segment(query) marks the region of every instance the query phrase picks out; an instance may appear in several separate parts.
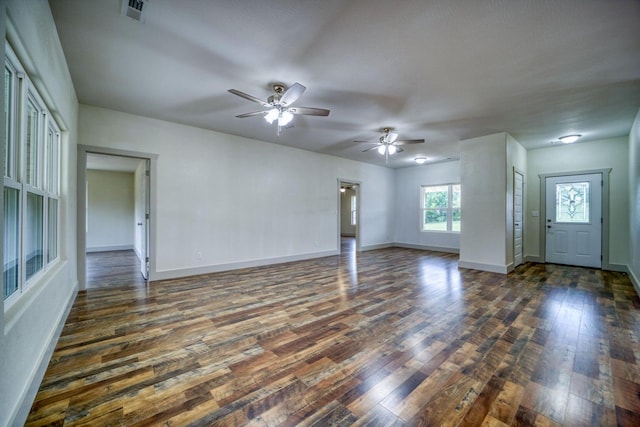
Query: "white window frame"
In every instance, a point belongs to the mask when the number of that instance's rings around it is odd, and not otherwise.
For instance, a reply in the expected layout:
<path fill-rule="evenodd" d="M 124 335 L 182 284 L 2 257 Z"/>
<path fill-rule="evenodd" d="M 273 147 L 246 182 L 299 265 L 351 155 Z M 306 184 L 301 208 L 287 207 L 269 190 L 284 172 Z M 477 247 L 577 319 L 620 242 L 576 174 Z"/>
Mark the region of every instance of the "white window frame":
<path fill-rule="evenodd" d="M 61 141 L 59 128 L 40 95 L 10 45 L 5 42 L 5 68 L 12 73 L 8 105 L 10 109 L 7 126 L 9 150 L 11 155 L 4 178 L 4 186 L 18 190 L 18 210 L 17 227 L 18 265 L 17 289 L 7 296 L 3 294 L 5 311 L 10 307 L 59 260 L 60 210 L 60 163 Z M 37 220 L 41 227 L 37 248 L 29 248 L 27 241 L 29 234 L 27 229 L 29 225 L 27 208 L 29 193 L 42 198 L 41 216 Z M 27 183 L 27 106 L 29 102 L 36 108 L 37 126 L 34 130 L 35 145 L 33 153 L 37 157 L 32 170 L 34 179 Z M 40 258 L 40 268 L 27 279 L 27 250 L 33 250 Z M 55 222 L 50 224 L 50 205 L 52 200 L 57 200 Z M 49 242 L 50 237 L 54 238 L 56 242 Z M 3 263 L 3 274 L 7 264 Z M 56 228 L 50 230 L 50 225 Z"/>
<path fill-rule="evenodd" d="M 357 196 L 354 194 L 350 196 L 350 225 L 355 226 L 357 222 Z"/>
<path fill-rule="evenodd" d="M 447 183 L 445 184 L 421 185 L 420 190 L 420 210 L 419 208 L 420 216 L 420 229 L 422 232 L 437 233 L 454 233 L 459 234 L 460 230 L 453 230 L 453 212 L 456 210 L 461 210 L 461 207 L 453 207 L 453 186 L 460 186 L 460 183 Z M 425 197 L 428 189 L 436 188 L 434 187 L 447 187 L 447 206 L 442 208 L 425 208 Z M 446 224 L 446 230 L 437 230 L 426 228 L 427 225 L 425 221 L 426 212 L 432 210 L 446 210 L 446 215 L 447 219 Z"/>

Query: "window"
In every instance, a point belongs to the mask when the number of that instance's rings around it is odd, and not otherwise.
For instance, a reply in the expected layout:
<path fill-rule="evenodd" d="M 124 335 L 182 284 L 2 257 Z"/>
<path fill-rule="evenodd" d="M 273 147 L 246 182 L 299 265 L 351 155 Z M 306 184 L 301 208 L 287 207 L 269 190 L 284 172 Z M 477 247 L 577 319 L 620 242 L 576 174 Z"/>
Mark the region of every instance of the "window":
<path fill-rule="evenodd" d="M 7 308 L 58 258 L 59 174 L 60 132 L 35 87 L 29 79 L 11 47 L 7 43 L 4 78 L 6 134 L 4 173 L 4 241 L 3 298 Z"/>
<path fill-rule="evenodd" d="M 584 182 L 566 183 L 560 183 L 556 184 L 556 222 L 561 223 L 589 223 L 589 206 L 590 184 L 589 180 Z"/>
<path fill-rule="evenodd" d="M 460 232 L 461 224 L 461 211 L 460 184 L 447 184 L 449 185 L 427 186 L 421 186 L 421 227 L 422 231 Z"/>
<path fill-rule="evenodd" d="M 350 202 L 350 211 L 351 225 L 356 225 L 357 217 L 357 199 L 356 195 L 351 195 Z"/>

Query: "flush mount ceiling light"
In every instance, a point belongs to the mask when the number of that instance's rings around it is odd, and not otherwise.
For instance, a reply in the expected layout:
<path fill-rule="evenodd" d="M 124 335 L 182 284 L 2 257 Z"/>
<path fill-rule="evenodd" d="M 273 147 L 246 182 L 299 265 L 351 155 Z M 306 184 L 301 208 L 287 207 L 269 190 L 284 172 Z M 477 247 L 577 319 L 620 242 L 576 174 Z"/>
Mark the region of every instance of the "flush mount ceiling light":
<path fill-rule="evenodd" d="M 558 138 L 561 142 L 567 144 L 576 142 L 581 136 L 580 134 L 571 134 L 573 135 L 569 135 L 563 136 Z"/>
<path fill-rule="evenodd" d="M 414 159 L 416 163 L 420 164 L 424 164 L 427 160 L 427 157 L 417 157 Z"/>

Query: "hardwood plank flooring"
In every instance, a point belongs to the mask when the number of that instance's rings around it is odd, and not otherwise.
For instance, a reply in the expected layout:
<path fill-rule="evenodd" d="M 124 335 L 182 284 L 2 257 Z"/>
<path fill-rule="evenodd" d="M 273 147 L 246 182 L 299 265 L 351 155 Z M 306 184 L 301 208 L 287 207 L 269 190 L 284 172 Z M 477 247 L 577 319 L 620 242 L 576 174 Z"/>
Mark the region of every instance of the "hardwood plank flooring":
<path fill-rule="evenodd" d="M 28 426 L 51 425 L 294 426 L 360 425 L 365 426 L 413 426 L 640 425 L 640 301 L 626 274 L 559 265 L 525 264 L 507 276 L 457 268 L 457 255 L 396 248 L 353 254 L 347 241 L 340 256 L 156 282 L 149 284 L 107 285 L 78 294 L 28 417 Z"/>
<path fill-rule="evenodd" d="M 87 289 L 118 286 L 144 286 L 146 283 L 140 271 L 140 261 L 134 250 L 122 250 L 118 251 L 90 252 L 86 254 L 87 271 Z"/>

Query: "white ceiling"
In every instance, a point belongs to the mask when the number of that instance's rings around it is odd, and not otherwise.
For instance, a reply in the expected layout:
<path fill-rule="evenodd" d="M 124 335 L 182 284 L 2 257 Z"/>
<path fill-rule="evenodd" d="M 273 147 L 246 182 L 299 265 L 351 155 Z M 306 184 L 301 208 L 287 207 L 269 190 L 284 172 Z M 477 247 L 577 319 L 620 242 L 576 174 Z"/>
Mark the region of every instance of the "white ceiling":
<path fill-rule="evenodd" d="M 224 132 L 384 166 L 384 158 L 355 140 L 378 140 L 380 127 L 393 126 L 401 139 L 426 138 L 426 143 L 404 147 L 406 151 L 389 159 L 388 167 L 414 166 L 413 158 L 423 154 L 435 162 L 458 157 L 460 140 L 507 130 L 527 148 L 547 146 L 563 134 L 582 133 L 584 141 L 627 135 L 640 105 L 640 1 L 636 0 L 395 0 L 305 0 L 149 0 L 144 25 L 121 15 L 121 0 L 49 0 L 78 97 L 81 103 Z M 266 100 L 274 82 L 303 84 L 308 89 L 294 105 L 331 109 L 330 117 L 296 116 L 295 127 L 277 135 L 275 125 L 268 125 L 261 117 L 235 118 L 238 114 L 259 110 L 261 106 L 227 92 L 231 87 Z"/>

